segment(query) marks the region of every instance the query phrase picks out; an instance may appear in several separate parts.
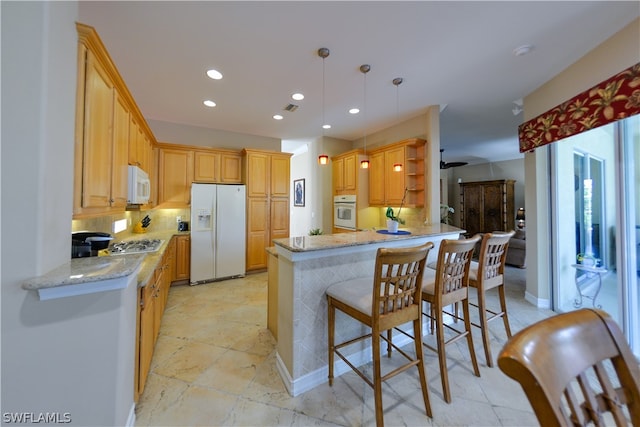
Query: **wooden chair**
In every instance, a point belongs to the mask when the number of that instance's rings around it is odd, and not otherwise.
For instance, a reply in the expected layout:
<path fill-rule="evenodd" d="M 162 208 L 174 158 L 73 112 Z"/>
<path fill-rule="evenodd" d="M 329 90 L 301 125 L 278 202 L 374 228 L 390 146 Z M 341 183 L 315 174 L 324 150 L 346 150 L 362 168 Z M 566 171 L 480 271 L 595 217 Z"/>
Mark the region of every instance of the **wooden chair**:
<path fill-rule="evenodd" d="M 502 317 L 507 337 L 512 337 L 507 312 L 504 285 L 504 271 L 509 240 L 515 234 L 515 230 L 507 233 L 487 233 L 483 235 L 478 262 L 471 261 L 469 277 L 469 286 L 477 289 L 478 304 L 469 303 L 479 309 L 479 324 L 471 323 L 475 326 L 479 327 L 481 331 L 487 366 L 493 367 L 493 362 L 490 345 L 488 322 Z M 498 288 L 500 311 L 496 312 L 487 308 L 486 301 L 486 290 Z"/>
<path fill-rule="evenodd" d="M 480 239 L 480 234 L 468 239 L 452 240 L 446 239 L 441 242 L 435 270 L 429 269 L 424 274 L 422 290 L 422 299 L 430 304 L 430 314 L 423 313 L 431 319 L 431 325 L 435 320 L 436 328 L 437 349 L 425 344 L 425 346 L 438 353 L 444 399 L 448 403 L 452 402 L 449 384 L 445 349 L 446 345 L 466 337 L 475 376 L 480 376 L 473 344 L 469 314 L 468 291 L 468 282 L 471 258 L 476 244 Z M 444 316 L 448 315 L 457 318 L 457 304 L 461 301 L 463 309 L 464 331 L 444 323 Z M 446 313 L 444 308 L 453 304 L 456 308 L 456 314 Z M 445 341 L 444 328 L 446 328 L 456 334 L 452 337 Z"/>
<path fill-rule="evenodd" d="M 374 390 L 376 421 L 377 426 L 383 426 L 382 390 L 380 383 L 412 367 L 417 365 L 427 417 L 432 417 L 423 358 L 423 352 L 421 338 L 421 284 L 426 258 L 434 243 L 428 243 L 419 247 L 405 248 L 381 248 L 377 250 L 374 277 L 350 280 L 332 285 L 327 289 L 328 315 L 328 352 L 329 384 L 333 385 L 334 352 L 350 367 Z M 335 319 L 336 309 L 341 311 L 371 328 L 371 333 L 335 345 Z M 340 349 L 368 338 L 372 339 L 373 380 L 368 377 L 350 361 Z M 415 359 L 394 345 L 382 332 L 412 321 L 415 337 Z M 387 342 L 387 351 L 390 357 L 392 347 L 405 357 L 409 362 L 382 376 L 381 371 L 381 339 Z"/>
<path fill-rule="evenodd" d="M 505 374 L 519 382 L 532 406 L 540 424 L 544 426 L 584 426 L 592 422 L 596 426 L 610 425 L 623 426 L 640 426 L 640 368 L 620 329 L 608 314 L 598 309 L 583 309 L 551 317 L 527 327 L 508 340 L 498 357 L 498 365 Z"/>

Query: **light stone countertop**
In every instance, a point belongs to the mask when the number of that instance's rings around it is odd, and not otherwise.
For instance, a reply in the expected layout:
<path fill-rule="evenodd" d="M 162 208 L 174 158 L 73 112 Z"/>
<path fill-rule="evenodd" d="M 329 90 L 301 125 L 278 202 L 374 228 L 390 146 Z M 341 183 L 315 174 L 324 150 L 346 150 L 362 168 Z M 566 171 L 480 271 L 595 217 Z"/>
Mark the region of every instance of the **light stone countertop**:
<path fill-rule="evenodd" d="M 392 241 L 420 238 L 427 236 L 436 236 L 444 234 L 459 233 L 463 233 L 466 231 L 450 225 L 438 223 L 414 228 L 400 228 L 398 232 L 408 232 L 411 234 L 387 234 L 379 233 L 379 231 L 386 231 L 386 229 L 367 230 L 323 235 L 305 236 L 282 238 L 273 240 L 274 244 L 292 252 L 304 252 L 371 244 Z"/>
<path fill-rule="evenodd" d="M 173 235 L 188 235 L 190 232 L 162 231 L 128 236 L 121 240 L 154 239 L 165 240 L 157 252 L 120 255 L 91 257 L 71 259 L 59 267 L 43 275 L 28 280 L 22 283 L 21 287 L 26 290 L 36 290 L 105 281 L 125 277 L 133 273 L 139 268 L 137 280 L 138 287 L 145 286 L 148 282 L 160 261 Z"/>
<path fill-rule="evenodd" d="M 127 256 L 120 256 L 90 257 L 73 259 L 57 268 L 41 276 L 23 282 L 22 288 L 26 290 L 36 290 L 71 285 L 79 285 L 87 283 L 119 278 L 127 276 L 135 272 L 145 258 L 145 254 L 134 254 Z"/>

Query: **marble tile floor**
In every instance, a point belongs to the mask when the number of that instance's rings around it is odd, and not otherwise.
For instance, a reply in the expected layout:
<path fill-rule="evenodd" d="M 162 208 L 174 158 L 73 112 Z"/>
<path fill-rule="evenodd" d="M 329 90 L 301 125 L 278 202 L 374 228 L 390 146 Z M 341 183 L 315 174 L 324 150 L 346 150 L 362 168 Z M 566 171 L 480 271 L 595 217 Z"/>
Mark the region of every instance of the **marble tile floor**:
<path fill-rule="evenodd" d="M 296 397 L 288 394 L 275 368 L 275 341 L 266 326 L 267 274 L 259 273 L 242 278 L 195 286 L 180 286 L 171 288 L 169 297 L 145 390 L 136 407 L 136 426 L 375 426 L 373 390 L 350 371 L 337 378 L 331 388 L 327 382 Z M 417 371 L 413 368 L 383 384 L 384 419 L 387 426 L 534 426 L 538 424 L 529 404 L 519 385 L 504 375 L 497 367 L 487 368 L 479 330 L 474 328 L 474 343 L 482 377 L 475 377 L 471 370 L 466 342 L 462 340 L 447 347 L 449 377 L 454 402 L 447 404 L 443 400 L 437 355 L 429 350 L 425 351 L 426 364 L 433 418 L 426 417 L 422 401 Z M 507 301 L 513 333 L 552 314 L 549 310 L 538 309 L 524 300 L 524 270 L 507 266 Z M 495 358 L 507 338 L 500 320 L 490 322 L 492 333 L 492 350 Z M 402 358 L 396 352 L 391 359 L 383 358 L 386 366 L 390 367 Z M 489 291 L 490 306 L 497 307 L 497 292 Z M 434 336 L 426 335 L 426 341 L 433 340 Z"/>

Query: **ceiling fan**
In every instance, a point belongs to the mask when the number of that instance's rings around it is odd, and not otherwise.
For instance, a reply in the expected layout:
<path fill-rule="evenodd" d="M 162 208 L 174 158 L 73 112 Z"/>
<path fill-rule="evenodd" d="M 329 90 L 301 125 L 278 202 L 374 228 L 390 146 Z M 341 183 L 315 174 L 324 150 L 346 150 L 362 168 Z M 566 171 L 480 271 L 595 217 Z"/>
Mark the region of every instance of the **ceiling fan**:
<path fill-rule="evenodd" d="M 447 163 L 442 160 L 442 154 L 444 150 L 445 149 L 440 149 L 440 169 L 447 169 L 449 168 L 463 166 L 468 164 L 468 162 L 451 162 Z"/>

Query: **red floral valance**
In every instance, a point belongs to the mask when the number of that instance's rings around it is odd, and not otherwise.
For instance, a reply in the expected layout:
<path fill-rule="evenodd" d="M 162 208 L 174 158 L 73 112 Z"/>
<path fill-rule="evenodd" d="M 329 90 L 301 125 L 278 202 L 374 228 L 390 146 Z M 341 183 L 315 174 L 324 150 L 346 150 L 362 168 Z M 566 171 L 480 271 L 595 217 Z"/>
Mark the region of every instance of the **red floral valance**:
<path fill-rule="evenodd" d="M 579 133 L 590 130 L 609 123 L 635 115 L 640 113 L 640 62 L 629 68 L 537 117 L 524 123 L 519 126 L 519 136 L 520 152 L 526 152 L 536 148 Z"/>

